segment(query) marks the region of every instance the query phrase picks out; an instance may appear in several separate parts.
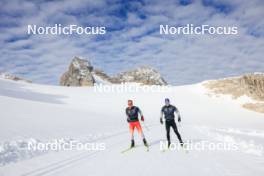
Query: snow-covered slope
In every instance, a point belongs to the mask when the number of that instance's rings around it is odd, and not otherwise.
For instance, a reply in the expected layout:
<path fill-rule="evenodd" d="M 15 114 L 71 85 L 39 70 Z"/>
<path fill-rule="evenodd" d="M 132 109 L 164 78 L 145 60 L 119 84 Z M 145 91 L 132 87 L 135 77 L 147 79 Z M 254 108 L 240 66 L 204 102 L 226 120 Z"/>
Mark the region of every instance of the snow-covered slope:
<path fill-rule="evenodd" d="M 242 99 L 234 100 L 227 96 L 214 97 L 206 96 L 207 92 L 201 84 L 173 87 L 168 87 L 166 91 L 145 92 L 140 86 L 138 91 L 133 92 L 122 89 L 121 85 L 106 85 L 106 92 L 97 91 L 92 87 L 65 87 L 31 84 L 0 79 L 0 104 L 1 110 L 0 121 L 0 176 L 22 175 L 26 176 L 41 175 L 71 176 L 80 175 L 88 176 L 119 175 L 176 175 L 251 175 L 262 176 L 264 172 L 264 149 L 264 115 L 244 109 L 240 106 Z M 221 143 L 234 144 L 238 147 L 236 151 L 225 151 L 191 150 L 187 153 L 182 150 L 161 152 L 160 147 L 160 141 L 166 141 L 165 127 L 159 124 L 160 109 L 165 97 L 169 97 L 174 105 L 178 107 L 182 116 L 182 123 L 178 125 L 184 141 L 192 144 L 196 144 L 206 141 L 213 143 Z M 120 152 L 129 146 L 130 138 L 128 127 L 124 111 L 128 99 L 133 99 L 136 105 L 140 107 L 145 117 L 145 124 L 142 124 L 145 135 L 151 146 L 149 152 L 145 151 L 139 136 L 135 136 L 137 148 L 124 154 Z M 98 150 L 90 151 L 84 150 L 54 151 L 50 150 L 44 151 L 30 151 L 23 148 L 29 143 L 41 143 L 59 140 L 68 143 L 72 141 L 105 143 L 105 150 Z M 173 141 L 177 142 L 175 135 L 171 133 Z"/>

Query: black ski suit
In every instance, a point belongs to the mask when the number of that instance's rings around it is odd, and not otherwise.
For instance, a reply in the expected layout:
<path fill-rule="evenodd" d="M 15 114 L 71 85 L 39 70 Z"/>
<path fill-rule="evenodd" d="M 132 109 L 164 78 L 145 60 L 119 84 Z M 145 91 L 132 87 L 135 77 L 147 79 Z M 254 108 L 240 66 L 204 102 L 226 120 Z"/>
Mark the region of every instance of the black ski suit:
<path fill-rule="evenodd" d="M 161 120 L 163 116 L 164 113 L 165 122 L 166 132 L 168 142 L 169 146 L 171 142 L 170 137 L 170 127 L 172 127 L 179 140 L 182 145 L 183 143 L 183 142 L 181 138 L 181 136 L 178 131 L 177 126 L 175 122 L 175 117 L 174 113 L 177 113 L 178 117 L 179 120 L 181 118 L 178 110 L 175 106 L 171 105 L 166 106 L 166 105 L 162 107 L 161 112 Z"/>

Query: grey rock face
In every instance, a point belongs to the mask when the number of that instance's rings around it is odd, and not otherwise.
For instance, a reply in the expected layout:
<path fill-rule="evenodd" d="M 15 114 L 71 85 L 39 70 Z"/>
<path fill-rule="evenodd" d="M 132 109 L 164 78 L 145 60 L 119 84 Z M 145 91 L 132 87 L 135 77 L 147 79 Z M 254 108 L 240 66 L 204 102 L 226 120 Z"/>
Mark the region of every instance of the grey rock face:
<path fill-rule="evenodd" d="M 145 85 L 167 85 L 167 83 L 162 77 L 159 72 L 154 69 L 150 67 L 144 66 L 145 67 L 140 67 L 129 71 L 123 72 L 112 78 L 113 81 L 116 82 L 132 82 L 141 83 Z"/>
<path fill-rule="evenodd" d="M 264 101 L 264 74 L 247 74 L 249 75 L 245 75 L 240 78 L 240 86 L 244 89 L 246 94 L 251 97 L 255 99 Z"/>
<path fill-rule="evenodd" d="M 95 82 L 95 81 L 92 75 L 93 68 L 90 63 L 89 61 L 75 57 L 70 64 L 68 71 L 67 71 L 61 76 L 60 81 L 60 85 L 67 86 L 93 86 Z"/>

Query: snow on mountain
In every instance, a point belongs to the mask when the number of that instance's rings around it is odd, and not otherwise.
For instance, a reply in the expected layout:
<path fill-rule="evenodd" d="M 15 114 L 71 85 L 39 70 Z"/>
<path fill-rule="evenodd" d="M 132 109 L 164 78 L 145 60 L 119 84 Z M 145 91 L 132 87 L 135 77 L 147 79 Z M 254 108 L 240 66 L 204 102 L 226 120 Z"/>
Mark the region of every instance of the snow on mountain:
<path fill-rule="evenodd" d="M 93 76 L 95 80 L 95 84 L 105 84 L 109 85 L 110 84 L 114 84 L 114 83 L 111 77 L 109 76 L 101 70 L 98 69 L 94 69 L 92 73 Z"/>
<path fill-rule="evenodd" d="M 9 73 L 0 73 L 0 78 L 5 79 L 16 81 L 27 82 L 28 83 L 30 83 L 33 82 L 24 78 L 19 77 L 15 75 L 13 75 Z"/>
<path fill-rule="evenodd" d="M 246 176 L 251 175 L 262 176 L 264 172 L 263 164 L 264 160 L 264 118 L 263 114 L 247 110 L 241 107 L 241 99 L 233 99 L 228 96 L 208 96 L 208 90 L 201 84 L 174 87 L 170 85 L 166 91 L 145 91 L 149 86 L 138 86 L 135 92 L 121 91 L 124 89 L 115 89 L 109 92 L 101 92 L 92 87 L 68 87 L 31 84 L 0 79 L 0 102 L 1 112 L 0 119 L 0 175 L 7 176 L 28 175 L 26 176 L 41 175 L 71 176 L 104 175 L 165 175 L 194 175 L 198 176 L 209 175 L 233 175 Z M 166 97 L 170 98 L 172 103 L 178 107 L 182 117 L 182 123 L 177 125 L 184 141 L 189 144 L 198 145 L 204 142 L 209 142 L 213 144 L 223 143 L 237 146 L 237 150 L 231 151 L 219 150 L 215 151 L 203 150 L 191 150 L 187 153 L 181 150 L 161 152 L 160 147 L 160 141 L 166 141 L 165 129 L 159 122 L 160 111 Z M 150 144 L 150 152 L 145 152 L 141 139 L 136 133 L 135 137 L 137 148 L 127 153 L 121 155 L 121 151 L 129 146 L 130 138 L 128 126 L 124 112 L 128 99 L 133 99 L 135 104 L 141 108 L 145 117 L 145 121 L 142 125 L 146 138 Z M 28 150 L 24 148 L 30 143 L 39 143 L 56 141 L 68 144 L 72 141 L 77 141 L 81 143 L 92 142 L 105 143 L 105 150 L 60 150 L 56 151 L 50 150 Z M 178 143 L 175 135 L 171 133 L 173 142 Z M 114 85 L 118 88 L 124 85 Z M 104 85 L 108 88 L 113 85 Z"/>

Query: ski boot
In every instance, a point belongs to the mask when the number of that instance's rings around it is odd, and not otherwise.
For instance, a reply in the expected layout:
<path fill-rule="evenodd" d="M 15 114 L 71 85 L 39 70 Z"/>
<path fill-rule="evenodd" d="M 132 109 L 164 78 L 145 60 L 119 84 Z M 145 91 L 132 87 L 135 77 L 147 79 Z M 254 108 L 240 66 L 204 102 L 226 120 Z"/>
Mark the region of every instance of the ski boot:
<path fill-rule="evenodd" d="M 182 140 L 180 140 L 180 143 L 181 147 L 184 147 L 184 144 Z"/>
<path fill-rule="evenodd" d="M 131 148 L 135 147 L 135 143 L 134 139 L 131 140 L 131 144 L 130 148 Z"/>
<path fill-rule="evenodd" d="M 149 146 L 145 138 L 143 140 L 144 145 L 147 147 L 149 147 Z"/>
<path fill-rule="evenodd" d="M 168 141 L 168 150 L 170 147 L 171 143 L 172 142 Z"/>

